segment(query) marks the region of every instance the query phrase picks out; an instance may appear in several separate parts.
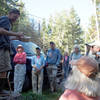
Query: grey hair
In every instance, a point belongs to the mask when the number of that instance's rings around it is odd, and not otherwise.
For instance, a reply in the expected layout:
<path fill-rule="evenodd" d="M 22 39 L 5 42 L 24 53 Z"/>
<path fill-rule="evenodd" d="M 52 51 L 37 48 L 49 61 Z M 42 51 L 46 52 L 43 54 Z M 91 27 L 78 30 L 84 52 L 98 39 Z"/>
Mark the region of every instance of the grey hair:
<path fill-rule="evenodd" d="M 82 73 L 78 70 L 77 66 L 73 66 L 72 71 L 65 83 L 65 88 L 73 90 L 76 90 L 80 92 L 85 94 L 85 95 L 94 97 L 99 96 L 100 96 L 100 78 L 98 74 L 94 79 L 92 79 L 87 77 Z"/>
<path fill-rule="evenodd" d="M 74 45 L 74 49 L 77 48 L 80 50 L 80 46 L 78 45 Z"/>

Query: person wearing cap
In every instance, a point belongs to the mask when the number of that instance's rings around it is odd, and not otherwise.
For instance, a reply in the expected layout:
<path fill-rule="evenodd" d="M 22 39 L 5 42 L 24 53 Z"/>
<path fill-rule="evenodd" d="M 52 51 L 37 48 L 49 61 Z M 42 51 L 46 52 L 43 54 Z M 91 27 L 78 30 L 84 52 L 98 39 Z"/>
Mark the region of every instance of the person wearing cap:
<path fill-rule="evenodd" d="M 80 53 L 80 49 L 79 45 L 75 45 L 74 47 L 74 51 L 71 53 L 70 57 L 70 61 L 73 60 L 78 60 L 81 56 L 82 58 L 82 54 Z"/>
<path fill-rule="evenodd" d="M 18 39 L 22 37 L 23 36 L 22 32 L 12 32 L 11 29 L 12 24 L 18 19 L 20 15 L 20 11 L 16 9 L 11 9 L 9 13 L 8 12 L 8 16 L 1 16 L 0 19 L 0 77 L 5 77 L 7 73 L 7 71 L 11 70 L 12 68 L 10 62 L 10 36 L 15 36 L 15 37 L 11 39 L 16 39 L 16 38 Z M 5 81 L 4 79 L 0 78 L 0 92 L 2 91 L 4 87 Z"/>
<path fill-rule="evenodd" d="M 100 48 L 100 41 L 95 41 L 93 42 L 88 44 L 90 47 L 90 51 L 88 55 L 88 56 L 96 58 L 95 57 L 97 52 L 99 52 Z"/>
<path fill-rule="evenodd" d="M 32 68 L 33 66 L 32 71 L 32 87 L 33 93 L 40 94 L 42 94 L 42 90 L 43 80 L 43 69 L 45 65 L 45 60 L 43 54 L 41 54 L 41 50 L 38 46 L 36 49 L 36 55 L 33 57 L 32 62 Z"/>
<path fill-rule="evenodd" d="M 57 68 L 60 63 L 61 58 L 61 54 L 59 49 L 55 47 L 55 43 L 54 42 L 50 42 L 50 47 L 52 47 L 48 50 L 46 60 L 46 64 L 48 65 L 47 70 L 48 77 L 49 79 L 51 92 L 52 92 L 56 91 L 57 81 L 56 75 L 57 73 Z"/>
<path fill-rule="evenodd" d="M 18 94 L 22 92 L 22 88 L 24 83 L 26 71 L 26 52 L 25 54 L 24 49 L 22 45 L 18 45 L 17 49 L 16 50 L 17 52 L 15 56 L 13 62 L 14 60 L 15 65 L 14 70 L 14 93 Z"/>
<path fill-rule="evenodd" d="M 94 41 L 94 42 L 87 44 L 90 46 L 90 50 L 88 55 L 86 55 L 93 58 L 98 62 L 99 66 L 100 69 L 100 41 Z"/>
<path fill-rule="evenodd" d="M 64 76 L 65 80 L 68 76 L 69 72 L 69 56 L 68 52 L 65 52 L 64 54 L 63 61 L 63 66 Z"/>
<path fill-rule="evenodd" d="M 100 75 L 98 67 L 98 64 L 96 60 L 92 58 L 87 56 L 84 56 L 82 57 L 78 60 L 77 61 L 73 66 L 72 71 L 65 83 L 65 87 L 66 89 L 65 91 L 61 96 L 59 100 L 100 100 Z"/>

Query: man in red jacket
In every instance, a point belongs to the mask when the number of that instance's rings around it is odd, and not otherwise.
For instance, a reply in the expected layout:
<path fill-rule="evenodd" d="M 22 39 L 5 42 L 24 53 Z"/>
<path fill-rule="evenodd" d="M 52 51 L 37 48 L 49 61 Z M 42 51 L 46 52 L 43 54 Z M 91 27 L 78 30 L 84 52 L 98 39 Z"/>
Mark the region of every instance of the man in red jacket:
<path fill-rule="evenodd" d="M 69 76 L 67 81 L 65 82 L 65 86 L 66 90 L 65 91 L 62 95 L 59 100 L 100 100 L 100 78 L 98 64 L 99 63 L 95 62 L 97 61 L 89 57 L 84 56 L 82 57 L 75 63 L 74 63 L 72 71 Z"/>
<path fill-rule="evenodd" d="M 14 77 L 14 93 L 16 94 L 20 94 L 18 93 L 22 92 L 22 89 L 25 78 L 26 70 L 26 53 L 24 51 L 24 47 L 23 49 L 22 45 L 18 45 L 17 50 L 16 49 L 17 53 L 14 58 L 14 62 L 16 65 L 15 64 Z"/>

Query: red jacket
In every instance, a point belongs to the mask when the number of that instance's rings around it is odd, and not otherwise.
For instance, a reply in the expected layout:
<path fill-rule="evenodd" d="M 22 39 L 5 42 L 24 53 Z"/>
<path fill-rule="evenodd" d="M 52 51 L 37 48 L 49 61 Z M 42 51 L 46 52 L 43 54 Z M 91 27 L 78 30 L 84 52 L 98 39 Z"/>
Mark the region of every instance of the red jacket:
<path fill-rule="evenodd" d="M 19 64 L 26 64 L 26 53 L 24 52 L 20 53 L 17 53 L 14 58 L 14 60 L 13 58 L 14 63 Z"/>
<path fill-rule="evenodd" d="M 79 92 L 75 90 L 68 90 L 70 89 L 66 90 L 62 96 L 61 96 L 59 100 L 100 100 L 100 97 L 92 97 L 86 96 L 86 95 Z"/>

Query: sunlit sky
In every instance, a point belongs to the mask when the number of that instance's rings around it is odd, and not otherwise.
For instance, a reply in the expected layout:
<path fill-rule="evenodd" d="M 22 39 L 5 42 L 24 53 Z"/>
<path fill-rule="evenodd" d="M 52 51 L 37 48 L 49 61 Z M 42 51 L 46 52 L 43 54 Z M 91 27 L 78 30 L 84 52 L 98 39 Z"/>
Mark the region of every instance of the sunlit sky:
<path fill-rule="evenodd" d="M 22 0 L 25 4 L 25 8 L 28 13 L 33 15 L 37 15 L 36 16 L 48 19 L 50 15 L 54 15 L 56 13 L 54 12 L 59 12 L 63 10 L 67 10 L 67 12 L 70 8 L 74 7 L 77 13 L 81 20 L 81 24 L 84 26 L 88 24 L 90 16 L 93 15 L 94 11 L 93 5 L 91 1 L 92 0 Z"/>

